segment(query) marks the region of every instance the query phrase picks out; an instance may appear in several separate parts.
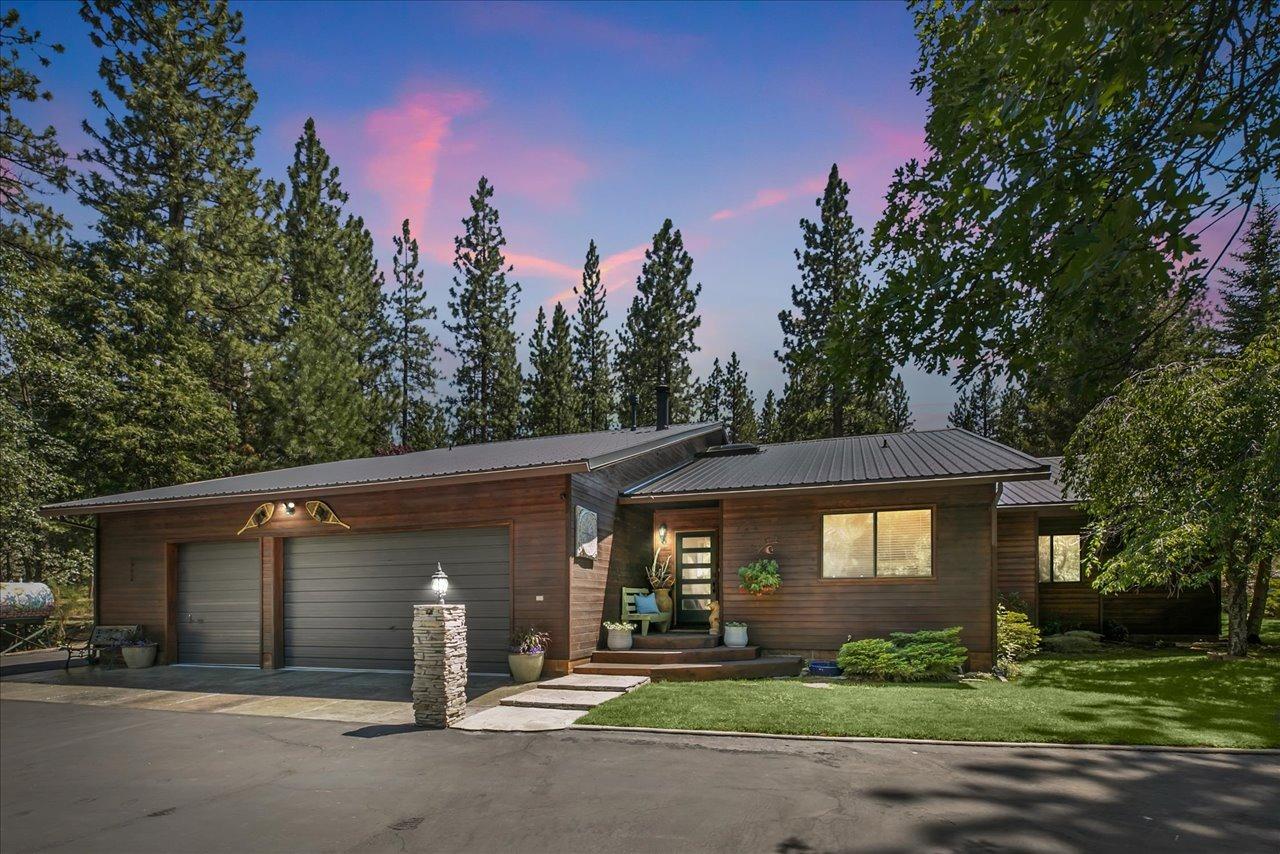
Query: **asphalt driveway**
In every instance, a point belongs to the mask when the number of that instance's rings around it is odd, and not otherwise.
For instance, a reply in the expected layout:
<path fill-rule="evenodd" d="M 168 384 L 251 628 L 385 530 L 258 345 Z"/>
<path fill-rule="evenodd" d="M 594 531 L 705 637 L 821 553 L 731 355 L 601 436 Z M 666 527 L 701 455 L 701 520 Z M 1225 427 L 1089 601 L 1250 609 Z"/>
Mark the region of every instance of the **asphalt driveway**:
<path fill-rule="evenodd" d="M 1275 756 L 858 744 L 602 733 L 488 734 L 303 720 L 9 701 L 0 702 L 0 852 L 313 851 L 641 852 L 994 851 L 1275 851 L 1280 840 L 1280 763 Z"/>

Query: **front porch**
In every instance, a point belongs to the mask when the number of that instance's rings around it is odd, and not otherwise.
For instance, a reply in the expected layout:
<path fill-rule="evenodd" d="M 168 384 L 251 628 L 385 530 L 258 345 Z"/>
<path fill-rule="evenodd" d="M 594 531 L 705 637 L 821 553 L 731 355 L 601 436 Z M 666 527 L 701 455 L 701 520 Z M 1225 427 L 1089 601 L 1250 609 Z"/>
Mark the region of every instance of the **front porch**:
<path fill-rule="evenodd" d="M 676 629 L 664 634 L 634 635 L 632 649 L 619 651 L 599 650 L 592 654 L 590 662 L 576 667 L 574 673 L 596 675 L 642 676 L 655 681 L 700 681 L 704 680 L 762 678 L 799 675 L 803 661 L 799 656 L 763 656 L 759 647 L 753 646 L 738 648 L 727 647 L 706 631 Z"/>

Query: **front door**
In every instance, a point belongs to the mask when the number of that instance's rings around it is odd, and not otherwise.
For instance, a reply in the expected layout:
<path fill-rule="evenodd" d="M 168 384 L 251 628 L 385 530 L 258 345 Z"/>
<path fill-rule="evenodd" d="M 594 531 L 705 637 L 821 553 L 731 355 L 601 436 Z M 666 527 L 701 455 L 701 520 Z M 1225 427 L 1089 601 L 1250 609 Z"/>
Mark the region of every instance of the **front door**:
<path fill-rule="evenodd" d="M 681 532 L 676 534 L 675 558 L 676 562 L 676 594 L 677 624 L 686 627 L 708 626 L 710 607 L 715 598 L 714 579 L 715 555 L 715 533 L 708 531 L 698 532 Z"/>

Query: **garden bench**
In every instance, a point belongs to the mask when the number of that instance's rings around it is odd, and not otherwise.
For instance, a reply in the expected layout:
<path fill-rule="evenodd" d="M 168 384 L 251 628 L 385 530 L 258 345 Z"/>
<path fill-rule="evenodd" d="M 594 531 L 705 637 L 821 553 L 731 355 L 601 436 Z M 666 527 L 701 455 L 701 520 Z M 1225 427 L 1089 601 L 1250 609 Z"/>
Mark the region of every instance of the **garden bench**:
<path fill-rule="evenodd" d="M 121 648 L 124 643 L 137 637 L 142 631 L 142 625 L 120 625 L 114 626 L 94 625 L 87 639 L 79 643 L 69 642 L 61 648 L 67 653 L 67 660 L 64 669 L 69 669 L 71 658 L 76 657 L 102 661 L 103 653 L 113 653 L 123 661 Z"/>
<path fill-rule="evenodd" d="M 637 595 L 647 595 L 651 592 L 644 588 L 638 588 L 622 587 L 622 599 L 621 618 L 622 622 L 630 622 L 641 623 L 641 635 L 646 637 L 650 624 L 657 626 L 661 632 L 665 632 L 670 624 L 672 616 L 671 612 L 652 614 L 638 614 L 635 610 L 635 599 Z"/>

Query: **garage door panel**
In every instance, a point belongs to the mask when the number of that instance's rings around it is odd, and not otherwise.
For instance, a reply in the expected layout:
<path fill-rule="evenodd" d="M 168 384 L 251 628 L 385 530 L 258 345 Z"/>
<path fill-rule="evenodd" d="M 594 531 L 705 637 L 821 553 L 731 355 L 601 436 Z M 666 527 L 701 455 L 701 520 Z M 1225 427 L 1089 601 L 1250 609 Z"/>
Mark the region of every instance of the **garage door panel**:
<path fill-rule="evenodd" d="M 259 547 L 256 541 L 235 541 L 222 543 L 190 543 L 180 545 L 178 551 L 178 589 L 177 604 L 178 662 L 195 664 L 256 665 L 260 664 L 260 592 L 261 576 Z"/>
<path fill-rule="evenodd" d="M 467 604 L 469 652 L 472 670 L 495 672 L 505 665 L 510 606 L 508 529 L 504 528 L 444 530 L 398 534 L 298 538 L 287 541 L 285 563 L 285 661 L 288 666 L 412 670 L 412 606 L 434 601 L 429 581 L 439 561 L 450 578 L 449 601 Z"/>

